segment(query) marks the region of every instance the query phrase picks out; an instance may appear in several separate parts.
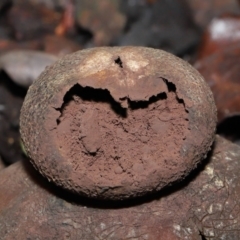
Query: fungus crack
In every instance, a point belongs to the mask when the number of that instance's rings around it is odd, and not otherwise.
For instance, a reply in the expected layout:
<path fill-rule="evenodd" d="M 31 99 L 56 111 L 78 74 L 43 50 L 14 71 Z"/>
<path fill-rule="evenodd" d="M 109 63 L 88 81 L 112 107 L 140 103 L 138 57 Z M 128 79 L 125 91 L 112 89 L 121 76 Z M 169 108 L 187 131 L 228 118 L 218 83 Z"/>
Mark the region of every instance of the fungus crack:
<path fill-rule="evenodd" d="M 63 99 L 63 103 L 62 106 L 58 108 L 54 107 L 55 110 L 60 112 L 61 113 L 60 117 L 58 117 L 56 121 L 58 126 L 60 124 L 63 113 L 65 109 L 69 106 L 72 101 L 77 101 L 81 99 L 81 100 L 85 102 L 108 103 L 113 111 L 119 116 L 123 118 L 127 118 L 127 108 L 131 109 L 132 110 L 147 108 L 152 104 L 160 100 L 166 100 L 168 95 L 164 92 L 158 94 L 150 97 L 148 100 L 133 101 L 128 97 L 120 98 L 118 103 L 113 97 L 112 97 L 108 89 L 96 89 L 88 86 L 84 87 L 78 84 L 75 84 L 65 95 Z M 128 102 L 125 105 L 124 102 Z"/>
<path fill-rule="evenodd" d="M 59 108 L 54 108 L 57 110 L 61 113 L 61 116 L 57 119 L 57 123 L 58 125 L 61 121 L 60 120 L 62 116 L 65 109 L 69 106 L 72 101 L 80 102 L 81 101 L 85 102 L 108 103 L 111 107 L 111 108 L 115 113 L 123 118 L 127 118 L 127 113 L 125 108 L 122 108 L 120 103 L 114 100 L 110 93 L 107 89 L 96 89 L 88 86 L 84 87 L 78 84 L 75 84 L 65 95 L 63 99 L 63 103 L 61 107 Z M 81 110 L 84 112 L 84 109 Z"/>
<path fill-rule="evenodd" d="M 149 106 L 150 105 L 160 100 L 164 100 L 167 99 L 167 93 L 166 95 L 165 91 L 154 96 L 152 96 L 147 100 L 132 101 L 131 99 L 127 97 L 119 99 L 122 101 L 127 101 L 128 108 L 132 109 L 133 110 L 148 108 Z"/>
<path fill-rule="evenodd" d="M 199 234 L 202 240 L 206 240 L 206 238 L 202 231 L 199 230 Z"/>
<path fill-rule="evenodd" d="M 118 58 L 114 60 L 115 63 L 119 65 L 120 68 L 123 68 L 123 63 L 120 57 L 118 55 Z"/>
<path fill-rule="evenodd" d="M 165 82 L 165 83 L 167 86 L 169 92 L 174 92 L 176 96 L 176 100 L 177 100 L 179 104 L 183 104 L 185 110 L 188 114 L 188 110 L 186 108 L 184 100 L 178 97 L 177 92 L 176 85 L 173 83 L 164 78 L 161 79 Z"/>
<path fill-rule="evenodd" d="M 127 109 L 134 110 L 148 108 L 150 105 L 155 103 L 160 100 L 166 100 L 168 97 L 168 93 L 175 93 L 176 99 L 179 104 L 183 104 L 185 111 L 188 112 L 185 106 L 184 100 L 178 97 L 176 91 L 176 86 L 171 82 L 163 78 L 161 78 L 167 86 L 168 92 L 160 92 L 159 94 L 151 96 L 148 100 L 141 100 L 135 101 L 128 97 L 119 98 L 119 102 L 114 99 L 110 93 L 109 89 L 98 89 L 88 86 L 84 87 L 79 84 L 75 84 L 65 95 L 63 99 L 63 105 L 59 108 L 54 108 L 55 110 L 60 112 L 61 114 L 56 121 L 58 126 L 61 122 L 61 119 L 63 115 L 64 110 L 70 105 L 72 101 L 77 101 L 77 102 L 81 101 L 86 102 L 106 103 L 110 105 L 112 111 L 122 118 L 127 118 L 127 113 L 128 115 Z M 119 56 L 115 61 L 118 64 L 122 67 L 122 62 Z M 84 109 L 81 110 L 84 111 Z"/>

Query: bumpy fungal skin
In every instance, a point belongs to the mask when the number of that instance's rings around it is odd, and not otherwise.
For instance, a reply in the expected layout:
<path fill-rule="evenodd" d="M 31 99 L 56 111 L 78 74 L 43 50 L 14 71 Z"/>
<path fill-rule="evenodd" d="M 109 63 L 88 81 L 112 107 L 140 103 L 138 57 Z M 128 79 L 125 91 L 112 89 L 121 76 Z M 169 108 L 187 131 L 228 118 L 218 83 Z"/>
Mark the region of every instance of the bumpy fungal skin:
<path fill-rule="evenodd" d="M 216 124 L 216 109 L 211 91 L 199 73 L 184 61 L 164 51 L 140 47 L 111 47 L 106 48 L 96 48 L 80 51 L 65 57 L 46 69 L 30 88 L 27 95 L 22 108 L 20 121 L 21 133 L 26 150 L 33 164 L 38 171 L 49 180 L 64 188 L 88 197 L 117 200 L 140 196 L 159 190 L 178 180 L 182 180 L 205 156 L 213 143 Z"/>

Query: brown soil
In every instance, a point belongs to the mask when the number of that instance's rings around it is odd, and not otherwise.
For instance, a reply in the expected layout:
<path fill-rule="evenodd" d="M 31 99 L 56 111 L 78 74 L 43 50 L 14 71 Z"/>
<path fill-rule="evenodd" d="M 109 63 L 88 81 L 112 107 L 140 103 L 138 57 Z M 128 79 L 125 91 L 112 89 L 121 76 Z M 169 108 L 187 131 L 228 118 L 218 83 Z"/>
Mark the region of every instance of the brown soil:
<path fill-rule="evenodd" d="M 178 176 L 185 165 L 181 161 L 180 150 L 188 131 L 188 124 L 187 113 L 184 107 L 183 101 L 177 98 L 175 85 L 162 79 L 166 84 L 168 91 L 151 97 L 148 101 L 132 101 L 126 98 L 128 107 L 124 108 L 117 102 L 113 99 L 108 90 L 96 89 L 88 87 L 83 87 L 77 84 L 64 96 L 64 103 L 61 109 L 61 115 L 57 120 L 58 126 L 56 132 L 57 144 L 62 156 L 71 164 L 71 168 L 75 170 L 72 174 L 71 178 L 81 186 L 83 179 L 89 179 L 89 184 L 100 187 L 102 191 L 106 191 L 110 188 L 117 191 L 118 187 L 139 189 L 139 192 L 146 191 L 149 187 L 153 188 L 152 183 L 163 185 L 162 181 L 171 177 L 174 181 L 175 172 Z M 138 195 L 135 191 L 134 195 Z M 146 188 L 141 190 L 141 187 Z"/>

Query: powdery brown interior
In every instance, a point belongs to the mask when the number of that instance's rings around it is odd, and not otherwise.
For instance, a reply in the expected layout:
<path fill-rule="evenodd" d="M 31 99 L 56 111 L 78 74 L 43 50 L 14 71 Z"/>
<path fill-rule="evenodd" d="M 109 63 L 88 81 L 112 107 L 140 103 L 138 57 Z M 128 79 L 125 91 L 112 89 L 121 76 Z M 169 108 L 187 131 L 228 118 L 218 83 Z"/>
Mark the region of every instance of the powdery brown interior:
<path fill-rule="evenodd" d="M 63 104 L 60 110 L 61 114 L 57 120 L 57 127 L 55 133 L 55 137 L 59 150 L 65 159 L 72 165 L 73 175 L 77 182 L 81 182 L 82 178 L 88 179 L 98 186 L 114 187 L 129 184 L 137 186 L 141 181 L 145 181 L 152 176 L 161 170 L 163 175 L 168 173 L 169 170 L 178 172 L 178 167 L 184 165 L 178 160 L 181 159 L 180 152 L 180 148 L 189 131 L 188 116 L 184 106 L 184 102 L 177 97 L 175 85 L 163 79 L 168 88 L 168 92 L 164 93 L 160 93 L 156 96 L 152 96 L 148 101 L 141 101 L 135 102 L 127 99 L 128 104 L 128 108 L 122 108 L 120 104 L 113 99 L 108 90 L 96 89 L 89 87 L 83 87 L 77 84 L 65 95 Z"/>

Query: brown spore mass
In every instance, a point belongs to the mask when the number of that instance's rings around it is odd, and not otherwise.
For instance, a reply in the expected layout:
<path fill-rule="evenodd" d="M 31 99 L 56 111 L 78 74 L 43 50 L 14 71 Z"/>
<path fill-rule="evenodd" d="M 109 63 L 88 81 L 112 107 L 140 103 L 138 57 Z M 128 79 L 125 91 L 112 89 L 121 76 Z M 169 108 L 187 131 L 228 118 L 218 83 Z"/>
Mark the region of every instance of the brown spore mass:
<path fill-rule="evenodd" d="M 189 131 L 187 111 L 185 109 L 183 100 L 177 98 L 175 85 L 164 79 L 159 79 L 159 81 L 163 81 L 166 86 L 167 92 L 163 92 L 149 98 L 149 100 L 141 101 L 132 101 L 128 98 L 124 99 L 127 103 L 127 107 L 123 108 L 120 103 L 115 101 L 107 89 L 96 89 L 89 87 L 83 87 L 78 84 L 74 85 L 67 93 L 64 98 L 64 102 L 60 110 L 61 114 L 57 121 L 57 127 L 54 133 L 56 138 L 57 145 L 62 155 L 70 163 L 73 170 L 71 178 L 80 184 L 82 178 L 88 179 L 103 191 L 114 188 L 130 187 L 139 188 L 139 195 L 144 190 L 139 187 L 145 183 L 147 187 L 154 179 L 156 189 L 159 182 L 161 183 L 160 175 L 162 179 L 168 179 L 170 175 L 172 181 L 176 180 L 175 176 L 179 174 L 179 170 L 184 171 L 185 165 L 180 161 L 180 148 Z"/>

